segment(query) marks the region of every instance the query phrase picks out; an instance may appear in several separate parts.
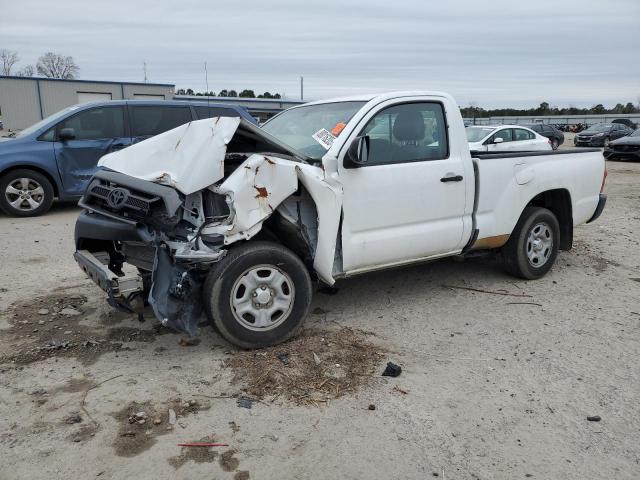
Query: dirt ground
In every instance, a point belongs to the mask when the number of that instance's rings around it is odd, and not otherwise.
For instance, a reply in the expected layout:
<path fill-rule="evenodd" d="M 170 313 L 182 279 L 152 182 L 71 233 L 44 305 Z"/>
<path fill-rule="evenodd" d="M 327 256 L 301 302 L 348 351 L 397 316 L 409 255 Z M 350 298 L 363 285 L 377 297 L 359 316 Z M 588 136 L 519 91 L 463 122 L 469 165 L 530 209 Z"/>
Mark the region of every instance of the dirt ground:
<path fill-rule="evenodd" d="M 561 253 L 552 272 L 542 280 L 527 282 L 507 277 L 492 258 L 449 260 L 344 280 L 335 289 L 317 292 L 302 336 L 287 344 L 267 351 L 238 352 L 203 323 L 200 341 L 193 344 L 159 326 L 151 316 L 142 324 L 132 316 L 111 311 L 100 292 L 79 270 L 72 259 L 75 206 L 57 204 L 49 215 L 30 219 L 0 218 L 0 477 L 4 479 L 343 479 L 521 479 L 636 479 L 640 471 L 640 255 L 640 163 L 608 163 L 608 204 L 599 222 L 576 229 L 574 250 Z M 380 376 L 389 360 L 403 367 L 400 377 Z M 222 443 L 220 447 L 178 446 L 190 442 Z M 602 421 L 588 421 L 586 417 L 598 415 Z"/>

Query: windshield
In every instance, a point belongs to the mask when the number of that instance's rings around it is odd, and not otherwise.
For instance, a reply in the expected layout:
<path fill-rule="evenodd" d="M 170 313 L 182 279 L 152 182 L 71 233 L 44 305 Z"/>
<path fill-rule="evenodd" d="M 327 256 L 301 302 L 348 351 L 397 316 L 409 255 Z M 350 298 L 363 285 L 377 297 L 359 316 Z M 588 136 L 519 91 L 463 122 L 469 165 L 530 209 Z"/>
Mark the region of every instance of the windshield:
<path fill-rule="evenodd" d="M 43 127 L 47 126 L 52 123 L 61 118 L 70 112 L 79 108 L 79 106 L 75 105 L 74 106 L 68 107 L 60 111 L 49 116 L 25 129 L 20 132 L 16 135 L 16 138 L 24 137 L 30 135 Z"/>
<path fill-rule="evenodd" d="M 468 142 L 472 143 L 481 141 L 484 138 L 491 133 L 497 128 L 494 127 L 466 127 L 466 133 Z"/>
<path fill-rule="evenodd" d="M 596 133 L 607 132 L 611 129 L 612 125 L 613 124 L 598 123 L 600 124 L 597 124 L 593 125 L 584 131 L 583 133 Z"/>
<path fill-rule="evenodd" d="M 333 137 L 337 137 L 344 127 L 353 116 L 366 102 L 360 101 L 351 101 L 347 102 L 341 102 L 318 104 L 293 108 L 285 111 L 263 125 L 262 129 L 279 140 L 310 157 L 319 160 L 327 151 L 327 142 L 324 146 L 313 136 L 324 129 Z"/>

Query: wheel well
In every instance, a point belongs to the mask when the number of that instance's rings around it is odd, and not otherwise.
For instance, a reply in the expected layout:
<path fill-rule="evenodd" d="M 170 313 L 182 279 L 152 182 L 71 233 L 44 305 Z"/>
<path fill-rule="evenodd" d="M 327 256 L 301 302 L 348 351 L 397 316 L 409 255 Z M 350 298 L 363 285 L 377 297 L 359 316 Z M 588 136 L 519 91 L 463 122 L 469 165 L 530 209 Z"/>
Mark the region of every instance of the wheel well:
<path fill-rule="evenodd" d="M 7 168 L 0 173 L 0 177 L 4 176 L 4 175 L 16 170 L 31 170 L 37 172 L 41 174 L 47 178 L 51 184 L 54 191 L 54 196 L 59 197 L 59 192 L 58 185 L 50 174 L 45 170 L 39 167 L 30 165 L 18 165 Z"/>
<path fill-rule="evenodd" d="M 569 250 L 572 248 L 573 236 L 573 227 L 572 206 L 570 193 L 565 189 L 556 189 L 543 192 L 539 194 L 530 201 L 526 206 L 536 206 L 546 208 L 552 212 L 558 220 L 560 231 L 560 237 L 559 248 L 562 250 Z"/>
<path fill-rule="evenodd" d="M 300 185 L 299 190 L 282 202 L 271 217 L 265 221 L 260 232 L 254 238 L 258 240 L 264 240 L 279 243 L 293 251 L 304 263 L 313 277 L 313 262 L 317 245 L 318 227 L 318 217 L 316 205 L 308 192 L 304 187 Z"/>

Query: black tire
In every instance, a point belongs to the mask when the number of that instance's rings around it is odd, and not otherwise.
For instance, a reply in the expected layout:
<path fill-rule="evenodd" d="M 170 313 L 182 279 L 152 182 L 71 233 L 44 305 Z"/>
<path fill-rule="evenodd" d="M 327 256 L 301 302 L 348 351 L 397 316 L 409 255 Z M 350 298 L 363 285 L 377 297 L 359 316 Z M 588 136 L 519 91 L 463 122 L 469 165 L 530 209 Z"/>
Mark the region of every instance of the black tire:
<path fill-rule="evenodd" d="M 552 150 L 557 150 L 559 146 L 559 142 L 557 139 L 553 138 L 552 138 L 550 142 L 551 144 Z"/>
<path fill-rule="evenodd" d="M 610 142 L 611 141 L 609 137 L 608 137 L 603 140 L 603 147 L 608 147 Z"/>
<path fill-rule="evenodd" d="M 309 274 L 304 264 L 293 252 L 279 244 L 270 242 L 252 241 L 233 249 L 209 272 L 203 288 L 204 305 L 208 316 L 219 333 L 232 344 L 245 349 L 268 347 L 285 341 L 295 335 L 300 329 L 309 310 L 312 294 L 312 286 Z M 253 330 L 242 324 L 232 304 L 232 296 L 238 294 L 237 285 L 250 269 L 276 269 L 288 277 L 282 285 L 287 285 L 290 278 L 292 299 L 288 311 L 273 321 L 276 326 L 261 330 Z M 248 319 L 243 317 L 245 324 L 249 324 L 252 316 L 248 313 Z M 251 292 L 247 288 L 247 295 Z M 253 320 L 257 324 L 257 317 Z"/>
<path fill-rule="evenodd" d="M 536 207 L 526 207 L 516 225 L 507 243 L 504 247 L 502 253 L 504 269 L 511 275 L 525 279 L 538 279 L 545 275 L 552 267 L 557 256 L 560 237 L 558 221 L 554 214 L 546 208 Z M 537 230 L 545 239 L 536 245 L 531 240 L 530 235 Z M 547 230 L 551 238 L 551 246 L 545 248 Z M 539 267 L 535 265 L 535 257 L 538 258 Z M 545 225 L 546 229 L 537 227 Z M 540 248 L 539 253 L 534 250 Z M 530 261 L 530 254 L 534 259 Z M 540 256 L 547 259 L 540 260 Z"/>
<path fill-rule="evenodd" d="M 0 178 L 0 209 L 8 215 L 16 217 L 31 217 L 40 215 L 48 211 L 53 203 L 54 195 L 54 190 L 50 181 L 42 174 L 33 170 L 23 169 L 19 169 L 9 172 Z M 29 204 L 27 198 L 22 202 L 21 206 L 17 207 L 13 206 L 10 200 L 17 201 L 20 197 L 16 194 L 11 193 L 7 190 L 15 185 L 17 186 L 21 183 L 19 179 L 25 179 L 29 181 L 27 188 L 30 192 L 38 191 L 43 193 L 37 193 L 32 200 L 40 204 L 35 208 L 27 208 Z"/>

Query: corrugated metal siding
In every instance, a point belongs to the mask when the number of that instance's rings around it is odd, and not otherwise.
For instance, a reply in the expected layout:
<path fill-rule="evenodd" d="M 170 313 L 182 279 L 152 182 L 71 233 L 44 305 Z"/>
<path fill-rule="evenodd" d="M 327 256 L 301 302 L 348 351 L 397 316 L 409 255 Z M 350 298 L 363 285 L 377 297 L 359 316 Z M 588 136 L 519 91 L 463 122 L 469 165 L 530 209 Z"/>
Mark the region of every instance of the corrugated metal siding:
<path fill-rule="evenodd" d="M 67 107 L 78 103 L 78 92 L 111 93 L 113 101 L 122 99 L 121 88 L 119 84 L 112 84 L 81 82 L 65 82 L 45 80 L 40 80 L 44 117 L 48 116 L 61 110 Z"/>
<path fill-rule="evenodd" d="M 43 116 L 46 117 L 79 102 L 78 93 L 110 93 L 112 100 L 122 100 L 124 95 L 124 99 L 134 99 L 136 94 L 161 96 L 166 100 L 172 100 L 174 93 L 174 86 L 167 84 L 145 84 L 110 82 L 101 82 L 32 78 L 0 77 L 0 107 L 5 128 L 15 130 L 21 130 L 35 123 L 41 119 L 41 107 Z M 40 86 L 41 106 L 38 98 L 38 82 Z"/>
<path fill-rule="evenodd" d="M 37 92 L 37 85 L 35 80 L 5 79 L 0 77 L 0 108 L 1 112 L 0 119 L 3 121 L 5 129 L 18 130 L 23 129 L 35 123 L 40 120 L 40 110 Z"/>

